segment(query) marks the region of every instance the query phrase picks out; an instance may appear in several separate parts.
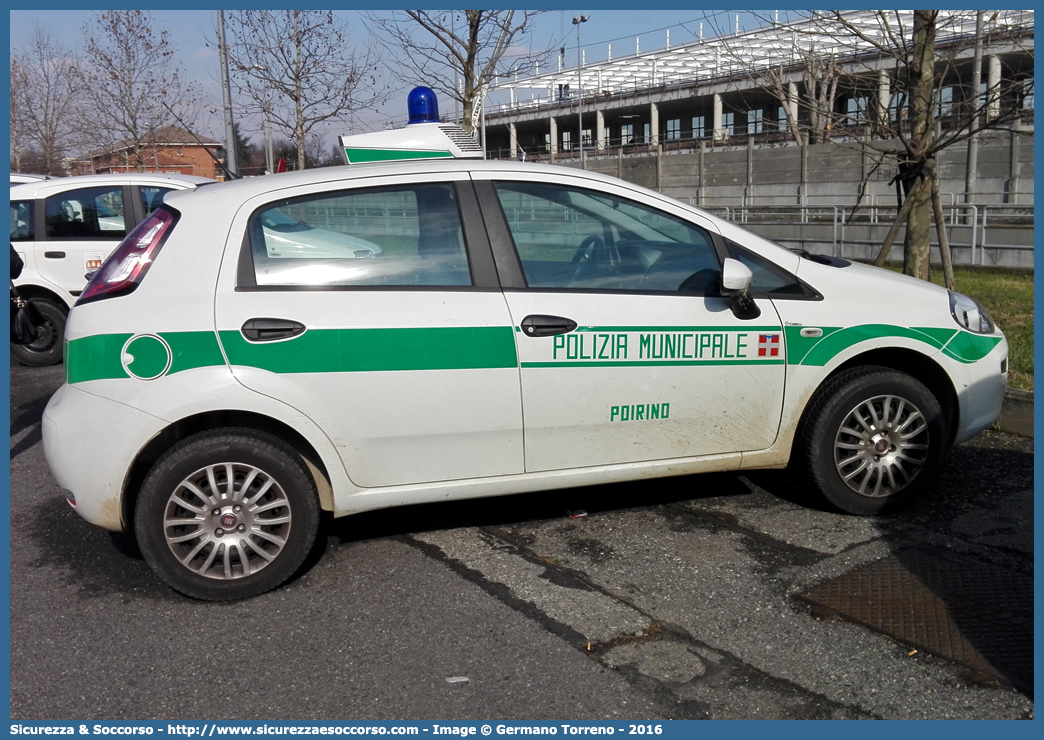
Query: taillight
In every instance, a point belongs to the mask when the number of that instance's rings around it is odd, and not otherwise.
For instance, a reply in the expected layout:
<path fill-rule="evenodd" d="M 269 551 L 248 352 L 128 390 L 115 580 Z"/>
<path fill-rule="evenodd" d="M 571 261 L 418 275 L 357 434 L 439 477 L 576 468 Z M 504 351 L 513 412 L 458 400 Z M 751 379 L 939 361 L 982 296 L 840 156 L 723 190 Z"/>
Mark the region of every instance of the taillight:
<path fill-rule="evenodd" d="M 78 299 L 76 305 L 130 293 L 140 284 L 177 220 L 177 213 L 161 206 L 151 214 L 128 234 L 92 277 Z"/>

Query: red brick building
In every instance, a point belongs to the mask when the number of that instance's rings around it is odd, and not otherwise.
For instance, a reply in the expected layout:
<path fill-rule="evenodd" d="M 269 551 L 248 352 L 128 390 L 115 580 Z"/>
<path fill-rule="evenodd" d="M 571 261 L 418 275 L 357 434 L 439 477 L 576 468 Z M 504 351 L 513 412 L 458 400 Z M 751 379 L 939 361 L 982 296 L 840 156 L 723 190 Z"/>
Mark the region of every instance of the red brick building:
<path fill-rule="evenodd" d="M 223 180 L 223 172 L 215 162 L 214 157 L 224 161 L 224 148 L 222 143 L 202 136 L 197 138 L 187 131 L 173 125 L 156 131 L 155 142 L 150 144 L 135 158 L 133 144 L 120 142 L 111 147 L 96 150 L 70 163 L 70 175 L 100 174 L 133 171 L 193 175 Z"/>

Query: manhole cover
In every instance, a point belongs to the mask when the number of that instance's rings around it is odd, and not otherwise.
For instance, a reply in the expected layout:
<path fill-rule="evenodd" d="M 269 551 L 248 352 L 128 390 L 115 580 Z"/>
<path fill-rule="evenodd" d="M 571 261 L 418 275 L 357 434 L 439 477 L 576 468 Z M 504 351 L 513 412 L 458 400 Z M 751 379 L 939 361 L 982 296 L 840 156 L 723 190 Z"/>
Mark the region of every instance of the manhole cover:
<path fill-rule="evenodd" d="M 1021 689 L 1033 691 L 1033 590 L 1032 577 L 937 548 L 915 547 L 869 564 L 798 594 L 799 598 L 829 608 L 852 620 L 918 648 L 1005 680 Z"/>

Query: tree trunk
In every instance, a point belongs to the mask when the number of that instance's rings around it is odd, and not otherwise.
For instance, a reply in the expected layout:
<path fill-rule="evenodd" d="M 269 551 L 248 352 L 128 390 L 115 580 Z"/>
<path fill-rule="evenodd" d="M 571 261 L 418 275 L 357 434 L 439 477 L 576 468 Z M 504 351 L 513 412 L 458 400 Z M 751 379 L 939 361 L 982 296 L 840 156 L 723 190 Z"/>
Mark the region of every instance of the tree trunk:
<path fill-rule="evenodd" d="M 939 191 L 938 178 L 933 176 L 931 196 L 940 252 L 944 275 L 945 285 L 950 290 L 956 289 L 951 256 Z"/>
<path fill-rule="evenodd" d="M 911 204 L 910 200 L 906 199 L 899 210 L 875 260 L 874 265 L 881 268 L 885 263 L 899 230 L 905 221 Z"/>
<path fill-rule="evenodd" d="M 915 181 L 908 198 L 910 207 L 907 215 L 905 239 L 904 273 L 925 280 L 930 279 L 930 253 L 929 249 L 932 201 L 931 203 L 931 184 L 927 178 L 920 178 Z"/>
<path fill-rule="evenodd" d="M 929 256 L 932 182 L 936 175 L 927 160 L 933 137 L 933 92 L 935 65 L 935 26 L 938 10 L 914 10 L 913 49 L 909 70 L 910 84 L 910 111 L 911 135 L 907 147 L 907 156 L 914 170 L 914 179 L 908 197 L 910 202 L 905 239 L 904 274 L 929 280 L 930 268 Z"/>

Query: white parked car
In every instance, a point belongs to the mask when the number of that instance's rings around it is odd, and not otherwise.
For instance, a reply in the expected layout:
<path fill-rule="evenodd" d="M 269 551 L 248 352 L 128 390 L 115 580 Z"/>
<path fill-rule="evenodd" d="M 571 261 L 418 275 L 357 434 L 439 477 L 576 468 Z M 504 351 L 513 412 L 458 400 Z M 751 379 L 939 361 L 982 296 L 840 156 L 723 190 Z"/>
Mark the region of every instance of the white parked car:
<path fill-rule="evenodd" d="M 794 467 L 828 500 L 845 512 L 873 514 L 897 507 L 929 484 L 943 450 L 978 433 L 998 417 L 1005 389 L 1008 349 L 1005 337 L 975 300 L 925 282 L 839 259 L 794 253 L 683 203 L 611 177 L 556 166 L 458 159 L 327 168 L 239 181 L 203 191 L 174 193 L 128 235 L 80 296 L 66 326 L 67 380 L 44 411 L 43 437 L 48 463 L 70 504 L 88 521 L 112 530 L 133 530 L 148 562 L 174 589 L 201 599 L 240 599 L 276 587 L 298 570 L 316 538 L 321 510 L 340 516 L 383 507 L 715 471 Z M 270 225 L 277 216 L 369 247 L 370 255 L 284 253 Z"/>
<path fill-rule="evenodd" d="M 194 188 L 218 182 L 204 177 L 139 173 L 123 173 L 60 178 L 12 175 L 10 195 L 10 241 L 26 265 L 15 283 L 21 295 L 34 301 L 48 322 L 38 341 L 30 345 L 11 345 L 12 355 L 23 364 L 37 366 L 54 364 L 62 360 L 62 337 L 67 313 L 86 284 L 86 274 L 96 269 L 132 228 L 156 208 L 167 192 Z M 14 185 L 15 177 L 32 178 L 21 184 Z"/>
<path fill-rule="evenodd" d="M 38 182 L 51 179 L 51 175 L 21 174 L 23 173 L 10 173 L 10 186 L 13 187 L 20 184 Z"/>

